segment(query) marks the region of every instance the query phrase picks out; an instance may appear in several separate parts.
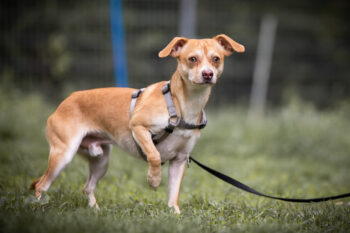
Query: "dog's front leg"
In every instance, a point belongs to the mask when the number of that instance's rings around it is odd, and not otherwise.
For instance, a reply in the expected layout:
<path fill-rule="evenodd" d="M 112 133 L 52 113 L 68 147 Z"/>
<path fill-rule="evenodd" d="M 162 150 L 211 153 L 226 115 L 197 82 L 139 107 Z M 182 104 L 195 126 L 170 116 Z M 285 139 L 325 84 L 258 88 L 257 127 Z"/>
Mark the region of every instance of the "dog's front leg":
<path fill-rule="evenodd" d="M 180 188 L 182 180 L 186 167 L 187 156 L 181 156 L 170 161 L 169 164 L 169 170 L 168 191 L 168 206 L 174 208 L 175 213 L 180 214 L 180 211 L 178 203 Z"/>
<path fill-rule="evenodd" d="M 147 157 L 148 165 L 149 163 L 148 175 L 147 179 L 148 183 L 155 191 L 160 184 L 161 180 L 161 160 L 160 155 L 154 144 L 152 140 L 151 135 L 147 128 L 146 128 L 142 126 L 134 126 L 136 127 L 132 127 L 133 135 L 135 139 Z"/>

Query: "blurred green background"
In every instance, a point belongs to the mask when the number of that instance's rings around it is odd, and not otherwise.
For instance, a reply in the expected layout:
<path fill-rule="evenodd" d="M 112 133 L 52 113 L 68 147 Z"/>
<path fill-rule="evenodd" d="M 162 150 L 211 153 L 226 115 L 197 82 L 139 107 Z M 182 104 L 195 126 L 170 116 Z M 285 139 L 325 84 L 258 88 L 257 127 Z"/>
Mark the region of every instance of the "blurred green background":
<path fill-rule="evenodd" d="M 260 29 L 261 21 L 266 14 L 274 15 L 278 22 L 274 47 L 267 101 L 270 106 L 282 106 L 290 93 L 300 96 L 304 100 L 309 101 L 320 108 L 328 108 L 350 98 L 349 64 L 350 58 L 349 1 L 338 1 L 322 0 L 318 1 L 250 0 L 222 0 L 218 1 L 198 0 L 196 10 L 196 38 L 212 37 L 223 32 L 247 47 L 245 54 L 236 54 L 226 60 L 223 77 L 215 88 L 210 104 L 215 106 L 219 103 L 246 104 L 249 100 Z M 0 75 L 1 79 L 8 79 L 21 89 L 28 91 L 37 91 L 58 102 L 73 90 L 110 86 L 114 86 L 113 60 L 110 30 L 110 9 L 109 1 L 78 1 L 59 0 L 23 1 L 3 0 L 0 4 Z M 124 21 L 130 86 L 140 88 L 160 80 L 168 80 L 175 69 L 176 63 L 173 59 L 159 59 L 157 54 L 173 37 L 179 35 L 180 11 L 180 0 L 129 0 L 123 1 L 124 11 L 123 15 Z"/>
<path fill-rule="evenodd" d="M 246 194 L 210 176 L 193 164 L 186 172 L 180 198 L 181 216 L 174 216 L 167 206 L 167 165 L 163 166 L 163 180 L 157 193 L 150 189 L 146 183 L 147 164 L 129 156 L 117 148 L 113 149 L 109 170 L 97 187 L 97 201 L 101 208 L 100 212 L 91 210 L 81 191 L 88 174 L 87 163 L 78 157 L 63 171 L 41 201 L 36 201 L 28 188 L 29 184 L 44 172 L 47 165 L 48 147 L 45 138 L 45 125 L 48 117 L 62 100 L 74 90 L 111 86 L 115 86 L 110 26 L 110 1 L 69 1 L 65 0 L 19 1 L 2 0 L 0 6 L 0 232 L 246 232 L 350 232 L 350 208 L 349 199 L 317 204 L 292 204 L 274 201 Z M 350 38 L 349 17 L 350 3 L 346 1 L 292 1 L 197 0 L 196 33 L 198 39 L 224 33 L 246 46 L 245 54 L 234 54 L 226 60 L 224 73 L 214 89 L 207 109 L 209 122 L 192 154 L 196 159 L 261 191 L 272 195 L 305 198 L 333 195 L 350 191 L 350 136 L 350 78 Z M 180 0 L 127 0 L 123 2 L 128 69 L 130 86 L 139 88 L 161 80 L 168 80 L 177 66 L 173 58 L 159 59 L 156 55 L 173 37 L 179 35 Z M 264 115 L 248 117 L 249 104 L 261 21 L 268 13 L 278 21 L 267 94 L 267 107 Z"/>

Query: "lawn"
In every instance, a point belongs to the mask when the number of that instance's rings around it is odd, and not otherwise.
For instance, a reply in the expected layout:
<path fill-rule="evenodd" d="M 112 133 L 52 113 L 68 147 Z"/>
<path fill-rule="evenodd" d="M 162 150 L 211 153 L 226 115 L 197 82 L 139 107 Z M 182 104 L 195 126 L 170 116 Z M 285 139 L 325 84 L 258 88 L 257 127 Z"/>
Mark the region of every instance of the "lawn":
<path fill-rule="evenodd" d="M 60 175 L 40 202 L 35 201 L 33 193 L 28 190 L 31 181 L 41 175 L 46 168 L 48 156 L 48 147 L 45 140 L 44 128 L 47 117 L 55 108 L 37 95 L 25 95 L 13 90 L 0 90 L 0 232 L 147 232 L 323 232 L 350 232 L 350 199 L 346 199 L 316 204 L 295 204 L 271 200 L 242 192 L 215 178 L 192 163 L 185 175 L 180 198 L 181 215 L 175 215 L 167 208 L 167 163 L 163 167 L 163 178 L 160 188 L 156 192 L 149 188 L 146 181 L 147 163 L 127 155 L 117 148 L 113 149 L 109 169 L 106 175 L 98 184 L 96 197 L 101 209 L 96 211 L 89 208 L 87 200 L 81 191 L 88 174 L 87 163 L 77 156 L 73 160 Z M 199 161 L 268 194 L 287 197 L 309 198 L 350 192 L 350 178 L 349 174 L 350 162 L 350 110 L 344 106 L 335 110 L 320 112 L 308 105 L 292 100 L 287 107 L 269 112 L 265 118 L 247 118 L 245 109 L 225 107 L 208 110 L 208 126 L 202 131 L 202 135 L 192 154 Z"/>

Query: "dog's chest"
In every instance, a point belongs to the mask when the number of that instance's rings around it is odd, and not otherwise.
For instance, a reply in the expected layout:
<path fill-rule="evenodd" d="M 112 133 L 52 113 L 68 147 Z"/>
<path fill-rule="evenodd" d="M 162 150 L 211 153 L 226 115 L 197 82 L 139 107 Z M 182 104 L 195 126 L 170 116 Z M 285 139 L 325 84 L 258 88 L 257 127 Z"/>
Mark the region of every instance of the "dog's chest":
<path fill-rule="evenodd" d="M 176 128 L 164 141 L 160 142 L 157 146 L 157 148 L 161 156 L 162 162 L 164 162 L 175 158 L 179 156 L 184 156 L 188 157 L 191 152 L 193 149 L 196 142 L 200 135 L 199 131 L 197 130 L 187 130 Z"/>
<path fill-rule="evenodd" d="M 181 156 L 188 157 L 193 149 L 196 142 L 200 135 L 199 130 L 194 130 L 184 129 L 176 127 L 173 132 L 168 135 L 164 140 L 159 143 L 156 147 L 160 154 L 162 162 L 166 162 L 167 161 L 175 158 Z M 166 114 L 153 119 L 153 127 L 150 128 L 151 133 L 156 135 L 158 134 L 162 134 L 166 127 L 168 126 L 169 116 Z M 186 123 L 195 124 L 198 118 L 198 114 L 193 114 L 193 117 L 185 119 Z"/>

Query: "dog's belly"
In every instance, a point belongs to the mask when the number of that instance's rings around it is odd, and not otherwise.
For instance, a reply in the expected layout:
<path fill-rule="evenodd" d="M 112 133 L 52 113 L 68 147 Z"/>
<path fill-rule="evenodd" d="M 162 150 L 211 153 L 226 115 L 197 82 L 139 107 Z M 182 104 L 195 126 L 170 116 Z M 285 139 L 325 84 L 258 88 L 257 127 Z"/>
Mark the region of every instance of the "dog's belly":
<path fill-rule="evenodd" d="M 82 154 L 87 155 L 94 157 L 97 156 L 102 155 L 102 146 L 105 145 L 112 144 L 116 145 L 123 150 L 129 154 L 136 157 L 141 157 L 138 152 L 135 142 L 129 132 L 125 132 L 119 133 L 118 137 L 114 137 L 108 132 L 99 131 L 95 130 L 88 133 L 82 140 L 80 144 L 78 152 Z"/>
<path fill-rule="evenodd" d="M 129 154 L 135 157 L 142 158 L 142 157 L 139 153 L 135 142 L 131 134 L 132 133 L 128 133 L 124 135 L 123 136 L 116 139 L 116 144 L 122 149 Z"/>
<path fill-rule="evenodd" d="M 175 158 L 180 159 L 185 159 L 180 157 L 186 157 L 186 158 L 186 160 L 193 149 L 196 142 L 200 135 L 199 131 L 189 130 L 175 129 L 173 133 L 168 136 L 165 140 L 161 142 L 156 146 L 160 154 L 162 162 L 167 162 L 165 161 L 171 160 Z"/>
<path fill-rule="evenodd" d="M 156 147 L 160 154 L 162 163 L 175 158 L 182 159 L 187 159 L 200 135 L 199 131 L 189 130 L 175 129 L 173 133 L 168 136 L 165 140 L 159 143 Z M 94 156 L 99 156 L 91 152 L 90 146 L 97 146 L 105 144 L 116 144 L 122 149 L 129 154 L 138 158 L 142 158 L 138 151 L 136 144 L 132 137 L 131 133 L 127 132 L 120 135 L 116 138 L 110 137 L 108 133 L 90 133 L 84 137 L 80 145 L 79 152 L 87 155 Z"/>

